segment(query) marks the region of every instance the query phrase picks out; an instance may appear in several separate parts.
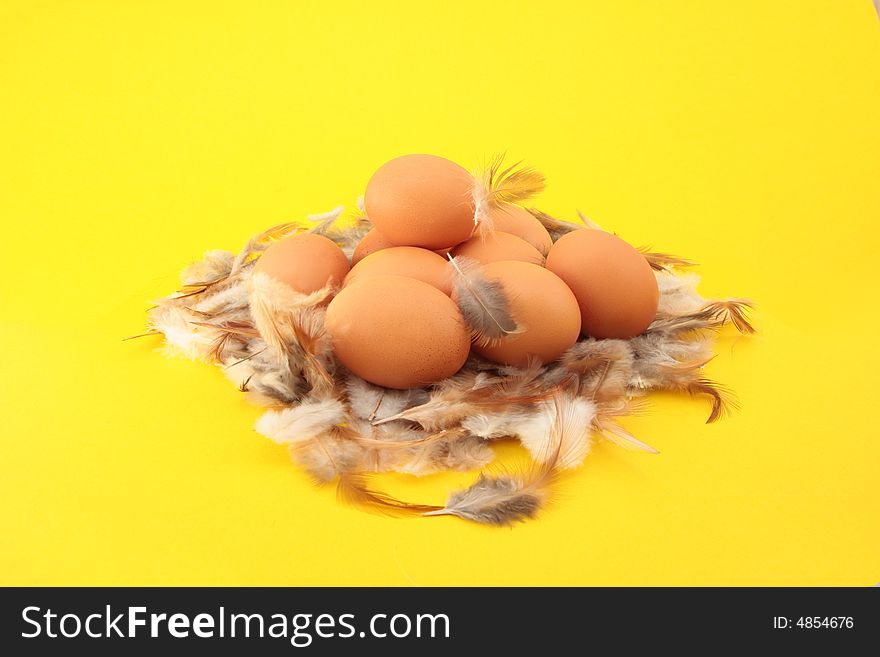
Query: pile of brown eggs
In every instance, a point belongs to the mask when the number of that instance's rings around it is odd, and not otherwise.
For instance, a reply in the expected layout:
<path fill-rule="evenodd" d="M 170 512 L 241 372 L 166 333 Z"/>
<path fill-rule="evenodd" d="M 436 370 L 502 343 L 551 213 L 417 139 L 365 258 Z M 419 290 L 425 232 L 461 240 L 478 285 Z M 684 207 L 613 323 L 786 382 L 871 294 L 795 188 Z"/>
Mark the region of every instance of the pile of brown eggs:
<path fill-rule="evenodd" d="M 268 248 L 255 265 L 255 272 L 262 272 L 307 295 L 331 284 L 340 289 L 326 309 L 325 326 L 338 360 L 354 374 L 377 385 L 401 389 L 426 386 L 451 376 L 463 366 L 471 351 L 499 365 L 521 366 L 535 360 L 546 363 L 556 360 L 583 335 L 598 338 L 630 338 L 643 332 L 656 315 L 659 293 L 656 279 L 648 262 L 635 248 L 612 234 L 587 228 L 570 231 L 554 243 L 544 225 L 525 208 L 505 203 L 490 204 L 486 221 L 492 230 L 478 230 L 481 218 L 475 219 L 475 177 L 453 161 L 431 155 L 405 155 L 387 162 L 374 173 L 365 190 L 365 211 L 373 227 L 356 247 L 350 262 L 338 245 L 324 236 L 305 232 L 279 241 Z M 474 341 L 461 313 L 453 282 L 456 271 L 448 259 L 463 256 L 478 262 L 483 279 L 500 282 L 519 330 L 487 344 Z"/>

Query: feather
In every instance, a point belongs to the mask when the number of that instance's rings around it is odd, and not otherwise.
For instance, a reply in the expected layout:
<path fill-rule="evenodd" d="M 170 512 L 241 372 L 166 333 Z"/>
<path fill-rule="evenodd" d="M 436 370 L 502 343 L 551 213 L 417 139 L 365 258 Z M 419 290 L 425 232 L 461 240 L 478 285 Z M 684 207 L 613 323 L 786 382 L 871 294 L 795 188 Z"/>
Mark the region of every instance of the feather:
<path fill-rule="evenodd" d="M 655 277 L 657 281 L 660 294 L 658 305 L 658 314 L 675 315 L 684 315 L 697 312 L 702 309 L 706 302 L 696 291 L 696 287 L 699 282 L 699 276 L 693 273 L 678 275 L 668 272 L 655 272 Z"/>
<path fill-rule="evenodd" d="M 471 333 L 472 339 L 480 345 L 486 345 L 494 343 L 509 335 L 515 334 L 523 330 L 512 317 L 509 300 L 500 281 L 488 279 L 483 275 L 478 262 L 462 256 L 454 257 L 448 255 L 453 272 L 453 296 Z"/>
<path fill-rule="evenodd" d="M 633 436 L 619 425 L 613 422 L 597 417 L 594 423 L 595 430 L 611 442 L 623 448 L 646 452 L 654 454 L 659 454 L 658 450 L 639 440 Z"/>
<path fill-rule="evenodd" d="M 564 235 L 570 232 L 587 227 L 585 223 L 574 223 L 556 218 L 536 208 L 528 208 L 528 211 L 540 221 L 542 225 L 546 228 L 554 242 Z"/>
<path fill-rule="evenodd" d="M 659 313 L 646 330 L 645 333 L 657 333 L 675 336 L 684 333 L 711 329 L 715 327 L 716 322 L 713 321 L 712 314 L 704 310 L 693 313 L 682 315 L 668 315 L 664 313 Z"/>
<path fill-rule="evenodd" d="M 532 168 L 520 166 L 521 162 L 505 167 L 503 161 L 505 155 L 498 155 L 480 172 L 474 176 L 473 198 L 475 210 L 474 221 L 479 234 L 484 237 L 494 230 L 491 219 L 491 209 L 505 204 L 519 204 L 530 199 L 543 191 L 545 184 L 544 176 Z"/>
<path fill-rule="evenodd" d="M 498 412 L 474 412 L 461 420 L 461 427 L 472 435 L 489 440 L 515 436 L 517 428 L 531 413 L 525 410 L 505 410 Z"/>
<path fill-rule="evenodd" d="M 425 443 L 421 441 L 414 447 L 402 450 L 394 450 L 397 455 L 394 470 L 418 476 L 422 476 L 448 470 L 466 471 L 482 468 L 494 459 L 494 452 L 485 441 L 478 437 L 452 433 L 448 438 Z"/>
<path fill-rule="evenodd" d="M 404 420 L 417 423 L 427 430 L 436 430 L 455 426 L 469 416 L 482 413 L 509 413 L 516 408 L 529 406 L 544 400 L 556 392 L 553 386 L 546 386 L 535 378 L 542 369 L 533 367 L 524 369 L 506 377 L 490 377 L 482 373 L 464 371 L 437 385 L 431 394 L 429 401 L 374 422 L 378 425 L 398 420 Z"/>
<path fill-rule="evenodd" d="M 702 368 L 714 357 L 708 354 L 707 342 L 682 343 L 662 341 L 658 335 L 650 336 L 645 335 L 641 342 L 644 357 L 636 360 L 634 375 L 639 386 L 645 387 L 686 392 L 692 396 L 702 395 L 710 397 L 713 405 L 706 423 L 712 423 L 722 418 L 738 407 L 738 403 L 733 393 L 726 387 L 702 376 Z M 694 353 L 688 358 L 686 352 L 690 348 Z"/>
<path fill-rule="evenodd" d="M 203 259 L 187 266 L 181 273 L 181 283 L 185 286 L 198 286 L 203 281 L 217 281 L 222 280 L 229 276 L 235 256 L 230 251 L 216 250 L 205 251 Z"/>
<path fill-rule="evenodd" d="M 728 299 L 705 302 L 697 311 L 679 315 L 660 313 L 646 330 L 647 333 L 661 333 L 674 334 L 707 329 L 717 329 L 731 322 L 741 334 L 754 334 L 755 330 L 748 316 L 749 311 L 754 307 L 752 302 L 746 299 Z"/>
<path fill-rule="evenodd" d="M 308 221 L 317 222 L 308 232 L 323 235 L 330 231 L 345 210 L 344 205 L 340 205 L 327 212 L 307 215 Z"/>
<path fill-rule="evenodd" d="M 207 359 L 215 345 L 218 338 L 218 331 L 211 326 L 201 326 L 195 323 L 193 313 L 183 305 L 172 300 L 167 300 L 150 311 L 148 321 L 150 329 L 162 333 L 164 337 L 167 353 L 181 355 L 190 359 Z"/>
<path fill-rule="evenodd" d="M 346 388 L 348 403 L 352 413 L 356 417 L 370 421 L 381 420 L 396 414 L 413 405 L 423 403 L 428 400 L 428 393 L 421 388 L 404 390 L 393 390 L 371 384 L 353 375 L 349 375 L 346 381 Z"/>
<path fill-rule="evenodd" d="M 295 310 L 289 317 L 292 338 L 291 349 L 295 358 L 299 360 L 305 380 L 309 385 L 313 394 L 328 394 L 337 386 L 331 371 L 333 367 L 332 347 L 324 327 L 325 308 L 321 306 L 311 306 Z"/>
<path fill-rule="evenodd" d="M 348 417 L 343 403 L 335 399 L 323 399 L 321 400 L 307 400 L 297 405 L 279 411 L 269 410 L 259 418 L 255 426 L 256 431 L 279 444 L 291 444 L 309 440 L 328 431 L 335 425 L 344 423 Z"/>
<path fill-rule="evenodd" d="M 474 411 L 475 407 L 471 394 L 476 390 L 479 383 L 478 375 L 471 372 L 462 372 L 436 385 L 428 401 L 397 413 L 372 421 L 376 426 L 395 421 L 404 420 L 417 423 L 427 430 L 434 431 L 454 426 Z"/>
<path fill-rule="evenodd" d="M 330 343 L 325 333 L 323 321 L 324 310 L 321 304 L 334 292 L 331 285 L 307 295 L 295 291 L 288 286 L 258 271 L 249 280 L 249 297 L 253 320 L 260 334 L 279 364 L 287 368 L 299 367 L 309 388 L 327 393 L 335 387 L 335 381 L 329 369 L 333 364 Z"/>
<path fill-rule="evenodd" d="M 538 464 L 553 460 L 555 467 L 569 469 L 580 465 L 591 449 L 591 431 L 596 412 L 596 405 L 589 400 L 575 397 L 568 393 L 559 393 L 549 400 L 542 403 L 533 415 L 521 422 L 516 428 L 516 435 Z"/>
<path fill-rule="evenodd" d="M 282 239 L 298 232 L 301 228 L 300 222 L 286 222 L 272 227 L 251 238 L 237 255 L 230 268 L 230 275 L 234 275 L 241 271 L 255 253 L 265 250 L 272 241 Z"/>
<path fill-rule="evenodd" d="M 241 357 L 228 363 L 223 369 L 223 373 L 240 388 L 245 381 L 248 393 L 253 400 L 263 404 L 270 403 L 292 404 L 301 398 L 307 390 L 306 384 L 298 369 L 294 372 L 288 367 L 281 367 L 260 338 L 254 338 L 247 344 L 246 351 Z"/>
<path fill-rule="evenodd" d="M 550 379 L 558 384 L 567 376 L 573 374 L 577 376 L 578 384 L 578 393 L 587 397 L 591 400 L 602 402 L 625 395 L 627 386 L 632 376 L 633 353 L 627 341 L 619 340 L 597 340 L 593 338 L 586 338 L 573 345 L 559 360 L 557 366 Z"/>
<path fill-rule="evenodd" d="M 444 507 L 423 512 L 424 516 L 454 515 L 460 518 L 487 525 L 506 526 L 533 518 L 546 503 L 549 493 L 547 485 L 551 479 L 549 472 L 542 469 L 537 476 L 521 475 L 506 475 L 488 476 L 482 473 L 469 488 L 451 494 Z"/>
<path fill-rule="evenodd" d="M 685 268 L 697 266 L 695 262 L 672 255 L 664 253 L 652 251 L 650 247 L 640 247 L 637 249 L 645 258 L 651 267 L 656 271 L 668 272 L 675 267 Z"/>
<path fill-rule="evenodd" d="M 546 183 L 544 175 L 530 167 L 524 167 L 520 161 L 508 166 L 504 167 L 504 154 L 496 157 L 484 170 L 481 178 L 490 204 L 497 205 L 505 203 L 518 204 L 528 200 L 539 194 L 544 190 Z"/>
<path fill-rule="evenodd" d="M 723 325 L 729 322 L 733 324 L 738 331 L 743 334 L 754 334 L 756 331 L 750 321 L 748 314 L 754 307 L 753 303 L 747 299 L 732 298 L 732 299 L 714 301 L 707 303 L 702 310 L 708 314 Z"/>
<path fill-rule="evenodd" d="M 319 483 L 325 483 L 351 472 L 363 470 L 371 453 L 370 449 L 350 439 L 350 430 L 345 427 L 334 426 L 326 433 L 317 435 L 309 440 L 292 443 L 289 447 L 291 458 L 304 467 L 311 476 Z"/>
<path fill-rule="evenodd" d="M 345 473 L 340 476 L 337 486 L 337 498 L 343 502 L 369 512 L 396 517 L 408 517 L 422 515 L 442 508 L 434 505 L 413 504 L 399 500 L 385 493 L 371 488 L 367 479 L 363 474 Z"/>
<path fill-rule="evenodd" d="M 710 414 L 705 423 L 713 423 L 729 414 L 733 410 L 737 409 L 739 405 L 733 393 L 729 388 L 707 378 L 700 377 L 699 379 L 688 384 L 685 389 L 691 396 L 702 395 L 710 397 L 712 404 Z"/>

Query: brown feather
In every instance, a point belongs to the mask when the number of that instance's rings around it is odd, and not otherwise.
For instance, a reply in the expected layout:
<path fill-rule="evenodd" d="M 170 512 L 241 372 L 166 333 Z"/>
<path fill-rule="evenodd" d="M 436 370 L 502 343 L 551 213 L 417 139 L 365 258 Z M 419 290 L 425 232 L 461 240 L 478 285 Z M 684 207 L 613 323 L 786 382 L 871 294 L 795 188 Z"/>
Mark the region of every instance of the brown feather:
<path fill-rule="evenodd" d="M 710 414 L 705 423 L 713 423 L 729 414 L 733 410 L 739 407 L 738 403 L 732 391 L 726 387 L 714 381 L 702 377 L 697 380 L 687 385 L 685 389 L 690 395 L 705 395 L 710 397 L 712 401 L 712 406 Z"/>
<path fill-rule="evenodd" d="M 754 303 L 747 299 L 732 298 L 732 299 L 714 301 L 706 304 L 703 308 L 704 311 L 723 325 L 728 322 L 732 323 L 739 332 L 743 334 L 754 334 L 756 331 L 748 316 L 749 311 L 754 310 Z"/>
<path fill-rule="evenodd" d="M 229 275 L 232 276 L 242 270 L 252 256 L 259 251 L 265 250 L 267 244 L 272 241 L 284 238 L 301 229 L 301 222 L 287 222 L 274 226 L 251 238 L 237 256 L 233 262 Z"/>
<path fill-rule="evenodd" d="M 337 485 L 337 497 L 340 501 L 366 511 L 394 517 L 410 517 L 422 515 L 442 509 L 442 506 L 418 504 L 402 501 L 386 493 L 371 488 L 366 476 L 362 474 L 344 473 L 339 478 Z"/>
<path fill-rule="evenodd" d="M 674 267 L 685 268 L 696 266 L 695 262 L 672 255 L 659 252 L 654 252 L 648 247 L 639 247 L 638 249 L 646 259 L 652 268 L 657 271 L 668 271 Z"/>

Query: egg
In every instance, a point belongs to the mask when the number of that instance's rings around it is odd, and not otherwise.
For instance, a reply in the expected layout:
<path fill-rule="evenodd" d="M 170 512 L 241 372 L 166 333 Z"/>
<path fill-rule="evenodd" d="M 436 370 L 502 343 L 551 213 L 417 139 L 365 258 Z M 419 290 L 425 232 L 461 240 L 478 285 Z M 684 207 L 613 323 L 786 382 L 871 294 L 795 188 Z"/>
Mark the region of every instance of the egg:
<path fill-rule="evenodd" d="M 468 239 L 474 228 L 473 177 L 461 166 L 447 159 L 433 155 L 411 154 L 396 158 L 382 165 L 373 175 L 367 184 L 364 201 L 366 212 L 376 229 L 391 243 L 402 246 L 417 246 L 432 250 L 444 249 Z"/>
<path fill-rule="evenodd" d="M 553 243 L 549 232 L 537 218 L 524 208 L 511 204 L 501 204 L 491 207 L 489 214 L 489 218 L 495 230 L 512 234 L 526 241 L 536 248 L 541 254 L 546 255 L 549 251 Z"/>
<path fill-rule="evenodd" d="M 374 384 L 390 388 L 404 389 L 431 384 L 455 374 L 464 364 L 468 356 L 470 344 L 469 332 L 455 303 L 438 289 L 422 281 L 400 276 L 381 275 L 360 280 L 342 289 L 329 304 L 325 318 L 325 325 L 337 359 L 354 374 Z"/>
<path fill-rule="evenodd" d="M 520 328 L 520 332 L 506 336 L 496 343 L 486 346 L 476 344 L 472 347 L 476 353 L 494 362 L 506 365 L 524 366 L 532 359 L 545 363 L 553 361 L 576 343 L 580 333 L 581 321 L 577 300 L 566 284 L 556 275 L 544 268 L 534 264 L 517 261 L 500 261 L 484 265 L 481 270 L 488 279 L 500 281 L 509 302 L 511 314 Z"/>
<path fill-rule="evenodd" d="M 295 290 L 304 294 L 312 293 L 330 284 L 337 286 L 342 283 L 350 268 L 348 259 L 338 245 L 326 237 L 310 233 L 302 233 L 276 241 L 260 256 L 254 267 L 254 273 L 262 272 L 271 277 L 286 284 Z"/>
<path fill-rule="evenodd" d="M 476 235 L 452 250 L 453 256 L 464 256 L 474 259 L 483 264 L 507 260 L 515 260 L 543 266 L 544 257 L 536 248 L 521 238 L 506 232 L 496 231 L 484 237 Z"/>
<path fill-rule="evenodd" d="M 394 245 L 383 236 L 374 227 L 367 232 L 354 249 L 351 261 L 352 266 L 356 265 L 360 260 L 373 253 Z"/>
<path fill-rule="evenodd" d="M 391 247 L 372 253 L 356 264 L 347 275 L 343 285 L 348 285 L 363 279 L 380 275 L 398 275 L 417 279 L 427 283 L 450 295 L 452 282 L 451 273 L 448 261 L 436 253 L 422 248 L 421 247 Z"/>
<path fill-rule="evenodd" d="M 656 277 L 644 256 L 619 237 L 600 230 L 579 229 L 562 236 L 551 249 L 545 266 L 565 281 L 574 293 L 580 307 L 583 334 L 599 338 L 613 338 L 626 339 L 641 334 L 655 318 L 659 299 L 659 291 Z"/>

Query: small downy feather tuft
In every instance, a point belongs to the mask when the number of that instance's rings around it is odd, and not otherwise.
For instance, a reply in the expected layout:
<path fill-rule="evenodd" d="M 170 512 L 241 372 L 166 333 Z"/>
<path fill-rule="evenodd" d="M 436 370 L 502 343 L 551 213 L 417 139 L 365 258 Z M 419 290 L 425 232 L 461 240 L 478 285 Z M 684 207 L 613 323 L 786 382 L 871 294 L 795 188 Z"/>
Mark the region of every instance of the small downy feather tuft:
<path fill-rule="evenodd" d="M 315 309 L 332 294 L 333 290 L 331 285 L 306 295 L 298 292 L 262 272 L 257 272 L 250 277 L 248 283 L 248 298 L 254 323 L 261 336 L 280 363 L 289 362 L 293 356 L 307 357 L 314 354 L 298 341 L 305 337 L 311 345 L 317 344 L 323 332 L 323 323 L 306 311 Z"/>
<path fill-rule="evenodd" d="M 232 252 L 220 250 L 210 250 L 204 253 L 203 259 L 190 264 L 180 273 L 181 281 L 184 286 L 192 286 L 221 280 L 229 276 L 235 256 Z"/>
<path fill-rule="evenodd" d="M 652 251 L 649 247 L 641 247 L 637 249 L 645 258 L 654 271 L 669 271 L 674 268 L 686 268 L 695 266 L 698 263 L 672 255 L 664 253 Z"/>
<path fill-rule="evenodd" d="M 339 400 L 333 399 L 314 400 L 310 398 L 297 405 L 278 410 L 267 410 L 258 420 L 255 426 L 256 431 L 279 444 L 291 444 L 309 440 L 330 430 L 332 426 L 346 422 L 347 412 L 345 407 Z"/>
<path fill-rule="evenodd" d="M 346 379 L 346 390 L 349 407 L 354 416 L 372 422 L 396 415 L 408 407 L 426 402 L 429 394 L 422 388 L 402 390 L 394 390 L 374 385 L 351 374 Z"/>
<path fill-rule="evenodd" d="M 703 311 L 707 313 L 714 319 L 721 323 L 722 325 L 729 322 L 733 324 L 738 331 L 743 334 L 754 334 L 756 331 L 748 316 L 749 312 L 754 309 L 754 305 L 750 300 L 746 299 L 733 298 L 729 299 L 709 302 L 704 306 Z"/>
<path fill-rule="evenodd" d="M 512 316 L 509 301 L 502 285 L 499 281 L 490 280 L 482 274 L 479 263 L 475 260 L 460 256 L 456 257 L 449 256 L 450 265 L 453 270 L 453 296 L 471 333 L 472 339 L 480 345 L 492 344 L 505 337 L 523 331 Z"/>
<path fill-rule="evenodd" d="M 504 154 L 494 158 L 481 172 L 474 176 L 473 198 L 475 207 L 474 220 L 479 234 L 485 236 L 492 233 L 495 227 L 492 225 L 490 209 L 505 204 L 519 204 L 532 198 L 544 190 L 546 182 L 544 176 L 533 168 L 521 166 L 521 161 L 509 166 L 504 167 Z"/>
<path fill-rule="evenodd" d="M 367 461 L 373 451 L 352 439 L 350 430 L 345 427 L 333 426 L 326 433 L 317 435 L 309 440 L 290 444 L 289 449 L 291 457 L 294 461 L 304 466 L 311 477 L 318 483 L 327 483 L 346 473 L 358 471 L 368 468 Z"/>
<path fill-rule="evenodd" d="M 445 507 L 423 513 L 426 516 L 452 515 L 478 523 L 497 526 L 505 526 L 534 518 L 547 501 L 549 494 L 547 484 L 550 480 L 549 471 L 541 470 L 539 476 L 519 475 L 502 475 L 488 476 L 482 473 L 469 488 L 450 494 Z"/>
<path fill-rule="evenodd" d="M 561 391 L 551 399 L 543 402 L 532 416 L 519 424 L 515 433 L 537 463 L 553 462 L 555 467 L 562 469 L 571 469 L 581 464 L 591 449 L 591 432 L 596 413 L 596 405 L 592 402 Z"/>
<path fill-rule="evenodd" d="M 296 233 L 302 228 L 298 222 L 287 222 L 272 227 L 255 236 L 250 239 L 234 259 L 230 269 L 230 276 L 238 274 L 250 260 L 251 256 L 266 249 L 273 241 L 278 240 Z"/>

